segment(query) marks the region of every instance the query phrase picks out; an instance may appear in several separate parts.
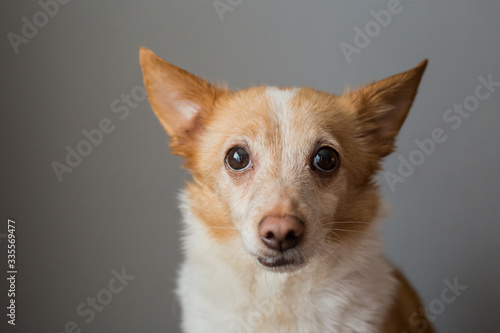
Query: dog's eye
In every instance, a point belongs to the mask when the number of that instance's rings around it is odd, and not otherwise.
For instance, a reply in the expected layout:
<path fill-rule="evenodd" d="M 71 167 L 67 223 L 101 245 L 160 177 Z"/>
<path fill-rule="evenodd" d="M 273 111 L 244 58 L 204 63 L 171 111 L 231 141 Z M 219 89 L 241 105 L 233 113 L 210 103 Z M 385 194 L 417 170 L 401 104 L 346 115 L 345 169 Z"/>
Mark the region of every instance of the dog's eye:
<path fill-rule="evenodd" d="M 243 147 L 239 146 L 235 146 L 229 150 L 226 156 L 226 165 L 232 170 L 237 171 L 241 171 L 247 168 L 250 164 L 250 155 L 247 150 Z"/>
<path fill-rule="evenodd" d="M 339 157 L 337 151 L 330 147 L 321 147 L 316 153 L 313 159 L 312 163 L 315 168 L 323 172 L 332 172 L 338 167 L 339 163 Z"/>

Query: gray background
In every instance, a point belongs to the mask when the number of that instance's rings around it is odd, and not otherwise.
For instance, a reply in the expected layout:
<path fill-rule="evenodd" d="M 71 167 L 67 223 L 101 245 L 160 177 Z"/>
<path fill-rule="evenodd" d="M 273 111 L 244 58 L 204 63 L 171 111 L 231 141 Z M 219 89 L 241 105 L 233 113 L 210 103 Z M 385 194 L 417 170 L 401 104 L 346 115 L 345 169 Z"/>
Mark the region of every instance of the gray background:
<path fill-rule="evenodd" d="M 444 111 L 474 92 L 479 74 L 500 81 L 499 55 L 500 1 L 469 1 L 461 0 L 421 1 L 401 0 L 402 9 L 348 64 L 339 45 L 342 41 L 353 44 L 355 26 L 363 27 L 373 19 L 369 11 L 387 8 L 388 1 L 245 1 L 219 17 L 211 1 L 70 1 L 16 53 L 6 36 L 10 31 L 21 35 L 22 17 L 31 18 L 40 8 L 36 1 L 2 1 L 0 5 L 1 99 L 2 120 L 1 139 L 1 237 L 5 236 L 7 218 L 15 218 L 18 228 L 17 327 L 7 327 L 3 309 L 0 326 L 1 332 L 62 332 L 68 321 L 75 321 L 84 332 L 178 332 L 179 310 L 172 292 L 181 255 L 178 248 L 180 227 L 176 196 L 188 175 L 180 169 L 181 160 L 168 154 L 167 137 L 146 101 L 140 102 L 123 121 L 110 109 L 113 101 L 142 83 L 138 59 L 138 47 L 147 46 L 171 62 L 208 79 L 227 82 L 234 89 L 260 84 L 308 86 L 340 94 L 348 83 L 355 86 L 409 69 L 425 58 L 431 59 L 416 101 L 399 137 L 399 149 L 385 161 L 386 169 L 396 173 L 399 155 L 407 158 L 416 147 L 414 140 L 428 138 L 434 128 L 442 128 L 449 137 L 404 183 L 398 183 L 393 193 L 382 177 L 381 189 L 392 210 L 382 230 L 387 255 L 402 268 L 420 293 L 425 304 L 439 298 L 446 278 L 469 287 L 435 319 L 439 332 L 498 332 L 500 304 L 498 278 L 500 268 L 499 139 L 498 135 L 500 88 L 454 131 L 443 119 Z M 110 118 L 116 128 L 60 183 L 50 165 L 54 161 L 64 163 L 67 145 L 74 148 L 84 137 L 81 131 L 95 129 L 102 118 Z M 114 269 L 136 276 L 88 325 L 75 311 L 77 305 L 106 287 Z M 1 269 L 5 272 L 6 240 L 0 237 Z M 6 284 L 2 278 L 0 304 L 7 305 Z"/>

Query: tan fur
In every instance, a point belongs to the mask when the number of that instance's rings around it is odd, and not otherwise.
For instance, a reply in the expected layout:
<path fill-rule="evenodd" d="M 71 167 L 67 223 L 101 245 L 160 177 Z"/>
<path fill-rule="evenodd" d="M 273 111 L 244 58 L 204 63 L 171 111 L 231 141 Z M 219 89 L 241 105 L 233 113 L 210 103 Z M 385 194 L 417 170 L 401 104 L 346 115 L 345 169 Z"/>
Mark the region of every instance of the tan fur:
<path fill-rule="evenodd" d="M 199 220 L 206 224 L 208 230 L 208 234 L 212 237 L 219 240 L 225 240 L 229 238 L 233 238 L 238 236 L 238 233 L 231 222 L 229 211 L 215 195 L 212 191 L 200 184 L 188 183 L 187 186 L 187 192 L 189 197 L 193 203 L 193 213 L 197 216 Z"/>
<path fill-rule="evenodd" d="M 411 106 L 427 62 L 423 62 L 414 69 L 337 96 L 307 88 L 296 89 L 284 87 L 276 88 L 281 92 L 292 96 L 285 111 L 266 97 L 266 87 L 256 87 L 236 92 L 223 87 L 217 87 L 159 58 L 149 50 L 141 49 L 140 59 L 149 100 L 161 123 L 172 139 L 171 144 L 173 153 L 183 157 L 194 179 L 186 186 L 192 212 L 207 230 L 208 237 L 217 242 L 234 244 L 243 236 L 251 238 L 247 230 L 254 230 L 264 216 L 294 215 L 304 220 L 308 229 L 303 243 L 305 255 L 321 257 L 322 245 L 331 250 L 334 246 L 355 247 L 380 214 L 381 201 L 373 177 L 379 169 L 382 158 L 393 151 L 395 138 Z M 414 331 L 407 318 L 420 307 L 420 301 L 402 275 L 395 273 L 400 285 L 382 332 Z M 311 171 L 308 164 L 315 148 L 323 145 L 333 146 L 340 155 L 340 168 L 331 174 L 319 174 Z M 252 157 L 252 165 L 244 172 L 235 172 L 225 168 L 223 162 L 228 149 L 236 145 L 247 146 Z M 265 254 L 267 250 L 261 246 L 248 252 L 252 255 Z M 428 332 L 433 332 L 430 323 Z"/>
<path fill-rule="evenodd" d="M 398 289 L 392 306 L 386 317 L 382 332 L 387 333 L 400 333 L 404 332 L 411 333 L 435 333 L 434 329 L 428 320 L 423 316 L 419 310 L 422 308 L 421 301 L 419 297 L 402 273 L 396 270 L 394 275 L 398 281 Z"/>

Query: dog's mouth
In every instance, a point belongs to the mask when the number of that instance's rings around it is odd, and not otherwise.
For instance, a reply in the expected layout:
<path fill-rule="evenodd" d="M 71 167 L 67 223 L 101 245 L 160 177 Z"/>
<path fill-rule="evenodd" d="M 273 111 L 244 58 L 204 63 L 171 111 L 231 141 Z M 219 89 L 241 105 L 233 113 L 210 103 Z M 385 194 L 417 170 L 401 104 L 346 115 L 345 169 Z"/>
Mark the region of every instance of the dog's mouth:
<path fill-rule="evenodd" d="M 289 265 L 293 265 L 295 264 L 295 260 L 290 259 L 278 258 L 274 258 L 260 257 L 257 259 L 259 263 L 266 267 L 274 268 L 275 267 L 280 267 Z"/>
<path fill-rule="evenodd" d="M 267 268 L 274 269 L 283 270 L 287 270 L 295 268 L 303 263 L 303 260 L 296 258 L 286 258 L 282 256 L 278 257 L 270 257 L 262 256 L 257 258 L 257 261 L 263 266 Z"/>

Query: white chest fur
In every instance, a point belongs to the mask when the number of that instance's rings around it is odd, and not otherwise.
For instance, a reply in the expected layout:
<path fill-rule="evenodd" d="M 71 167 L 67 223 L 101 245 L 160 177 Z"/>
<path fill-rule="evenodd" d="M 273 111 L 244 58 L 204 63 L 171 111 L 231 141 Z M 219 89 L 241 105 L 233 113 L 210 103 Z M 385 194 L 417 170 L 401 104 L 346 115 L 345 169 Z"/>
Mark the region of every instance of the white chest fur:
<path fill-rule="evenodd" d="M 245 333 L 249 332 L 298 333 L 319 333 L 378 332 L 393 297 L 396 284 L 390 273 L 392 268 L 378 251 L 378 242 L 368 236 L 366 243 L 359 251 L 353 250 L 347 258 L 344 254 L 341 263 L 330 260 L 312 261 L 304 268 L 292 274 L 282 274 L 265 271 L 256 264 L 253 258 L 246 254 L 240 242 L 236 240 L 231 243 L 219 244 L 207 237 L 207 229 L 189 212 L 188 205 L 184 205 L 184 215 L 187 228 L 184 241 L 186 257 L 180 271 L 177 292 L 182 304 L 183 314 L 182 326 L 185 333 Z"/>

